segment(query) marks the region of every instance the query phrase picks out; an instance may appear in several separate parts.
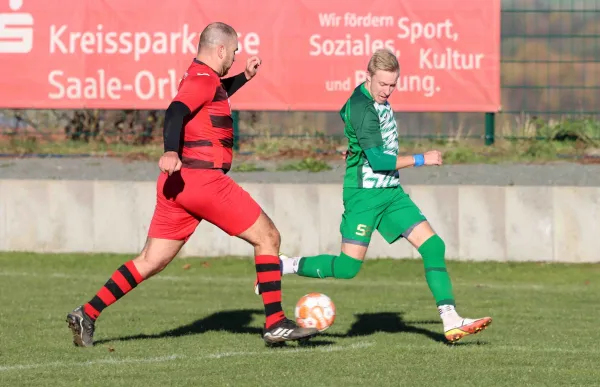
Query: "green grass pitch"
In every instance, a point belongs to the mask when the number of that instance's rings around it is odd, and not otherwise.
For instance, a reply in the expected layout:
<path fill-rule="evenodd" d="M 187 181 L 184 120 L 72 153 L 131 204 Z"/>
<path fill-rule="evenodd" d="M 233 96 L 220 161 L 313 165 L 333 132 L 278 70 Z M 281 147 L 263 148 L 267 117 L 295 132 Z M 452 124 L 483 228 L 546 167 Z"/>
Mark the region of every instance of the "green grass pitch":
<path fill-rule="evenodd" d="M 283 348 L 266 348 L 260 336 L 263 321 L 262 300 L 253 293 L 254 269 L 251 258 L 177 259 L 162 273 L 144 283 L 108 309 L 98 319 L 94 348 L 74 348 L 65 320 L 67 312 L 90 298 L 129 256 L 101 255 L 2 253 L 0 259 L 0 386 L 335 386 L 521 386 L 596 385 L 600 380 L 600 330 L 597 326 L 600 316 L 600 265 L 586 264 L 576 265 L 529 263 L 502 263 L 448 262 L 460 313 L 467 317 L 492 316 L 493 324 L 479 335 L 468 337 L 455 345 L 445 344 L 440 319 L 425 282 L 421 260 L 369 260 L 354 280 L 320 280 L 286 276 L 283 281 L 284 309 L 291 318 L 296 300 L 307 292 L 323 292 L 332 298 L 338 310 L 335 325 L 305 346 L 290 344 Z"/>

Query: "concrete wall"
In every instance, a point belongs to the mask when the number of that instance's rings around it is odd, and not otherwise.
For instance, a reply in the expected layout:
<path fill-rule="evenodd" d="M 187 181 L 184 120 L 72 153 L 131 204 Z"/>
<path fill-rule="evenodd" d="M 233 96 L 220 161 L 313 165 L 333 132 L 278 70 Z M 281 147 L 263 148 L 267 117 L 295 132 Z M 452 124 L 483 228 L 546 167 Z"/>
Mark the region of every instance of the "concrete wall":
<path fill-rule="evenodd" d="M 406 186 L 410 195 L 446 242 L 448 258 L 466 260 L 593 262 L 600 262 L 600 187 L 446 186 Z M 0 251 L 70 252 L 112 252 L 136 254 L 143 245 L 154 207 L 155 182 L 141 182 L 37 180 L 0 180 Z M 282 234 L 282 251 L 291 254 L 339 253 L 339 220 L 343 210 L 340 185 L 260 184 L 242 184 L 272 217 Z M 182 256 L 251 255 L 253 250 L 245 242 L 228 236 L 213 225 L 203 222 L 182 252 Z M 418 253 L 404 239 L 389 246 L 376 232 L 367 257 L 418 257 Z"/>

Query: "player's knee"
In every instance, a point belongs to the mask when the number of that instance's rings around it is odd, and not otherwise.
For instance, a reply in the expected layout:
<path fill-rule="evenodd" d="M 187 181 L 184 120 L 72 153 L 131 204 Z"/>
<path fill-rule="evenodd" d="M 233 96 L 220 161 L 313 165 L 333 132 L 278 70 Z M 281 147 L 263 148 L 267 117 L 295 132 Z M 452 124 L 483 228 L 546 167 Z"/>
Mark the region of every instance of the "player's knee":
<path fill-rule="evenodd" d="M 249 241 L 256 249 L 274 251 L 278 252 L 280 247 L 281 241 L 281 237 L 279 231 L 275 228 L 269 228 L 271 229 L 262 230 L 258 233 L 257 237 L 253 239 L 248 239 L 248 243 Z"/>
<path fill-rule="evenodd" d="M 445 253 L 446 246 L 444 241 L 438 234 L 434 234 L 426 240 L 425 241 L 421 246 L 423 246 L 427 244 L 429 248 L 432 248 L 438 251 L 444 252 Z"/>
<path fill-rule="evenodd" d="M 442 250 L 444 253 L 445 255 L 446 245 L 443 239 L 436 234 L 437 238 L 440 241 L 438 242 L 440 250 Z"/>
<path fill-rule="evenodd" d="M 281 242 L 281 236 L 279 230 L 273 225 L 265 234 L 265 239 L 264 243 L 269 247 L 279 250 L 279 249 Z"/>
<path fill-rule="evenodd" d="M 148 278 L 157 274 L 164 270 L 172 260 L 174 258 L 167 256 L 162 256 L 154 254 L 149 254 L 146 248 L 140 255 L 133 260 L 140 273 L 144 278 Z"/>
<path fill-rule="evenodd" d="M 275 248 L 278 252 L 281 242 L 281 237 L 279 232 L 275 225 L 266 214 L 262 213 L 261 216 L 252 228 L 248 230 L 247 235 L 243 238 L 253 245 L 256 248 L 267 249 L 271 250 Z"/>
<path fill-rule="evenodd" d="M 436 234 L 427 239 L 418 249 L 418 250 L 425 262 L 429 262 L 429 264 L 436 265 L 442 265 L 445 261 L 445 254 L 446 246 L 444 241 Z"/>

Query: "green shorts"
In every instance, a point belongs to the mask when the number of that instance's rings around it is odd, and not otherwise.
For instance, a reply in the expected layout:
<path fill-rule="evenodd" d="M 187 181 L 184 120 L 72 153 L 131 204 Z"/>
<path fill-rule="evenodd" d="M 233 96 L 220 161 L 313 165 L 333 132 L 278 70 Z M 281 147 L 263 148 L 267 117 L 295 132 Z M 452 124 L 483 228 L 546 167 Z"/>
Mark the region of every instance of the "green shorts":
<path fill-rule="evenodd" d="M 389 243 L 393 243 L 402 237 L 406 237 L 415 226 L 427 219 L 409 196 L 400 186 L 395 188 L 377 188 L 373 189 L 357 188 L 345 188 L 343 195 L 344 210 L 340 227 L 343 243 L 348 242 L 361 245 L 368 246 L 374 230 L 378 230 L 382 237 Z"/>

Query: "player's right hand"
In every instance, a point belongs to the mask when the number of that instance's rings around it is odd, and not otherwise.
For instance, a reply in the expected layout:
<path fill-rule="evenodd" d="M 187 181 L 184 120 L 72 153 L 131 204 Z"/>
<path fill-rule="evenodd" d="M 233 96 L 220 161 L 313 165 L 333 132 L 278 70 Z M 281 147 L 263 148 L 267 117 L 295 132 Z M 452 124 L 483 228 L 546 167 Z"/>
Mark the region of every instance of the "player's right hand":
<path fill-rule="evenodd" d="M 424 158 L 424 165 L 442 165 L 442 156 L 441 152 L 436 150 L 426 152 L 423 154 Z"/>
<path fill-rule="evenodd" d="M 179 171 L 181 169 L 182 163 L 179 157 L 177 152 L 172 151 L 168 151 L 163 154 L 159 160 L 159 167 L 162 173 L 168 173 L 169 176 L 171 176 L 173 172 Z"/>

